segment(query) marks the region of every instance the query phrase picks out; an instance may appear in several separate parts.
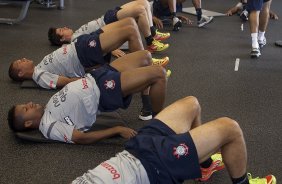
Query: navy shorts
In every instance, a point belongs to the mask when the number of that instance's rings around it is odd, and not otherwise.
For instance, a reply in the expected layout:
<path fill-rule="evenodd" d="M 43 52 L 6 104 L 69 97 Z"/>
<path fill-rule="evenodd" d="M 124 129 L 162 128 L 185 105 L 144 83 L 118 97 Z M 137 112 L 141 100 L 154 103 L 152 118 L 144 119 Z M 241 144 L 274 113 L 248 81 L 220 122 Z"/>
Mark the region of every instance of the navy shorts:
<path fill-rule="evenodd" d="M 269 1 L 270 0 L 248 0 L 247 3 L 247 7 L 248 11 L 260 11 L 262 9 L 263 3 L 265 3 Z"/>
<path fill-rule="evenodd" d="M 78 37 L 76 43 L 75 41 L 76 52 L 81 64 L 82 64 L 84 68 L 89 68 L 98 65 L 102 65 L 106 63 L 104 59 L 103 53 L 100 42 L 99 35 L 104 31 L 100 29 L 95 32 L 90 34 L 88 34 L 82 35 Z"/>
<path fill-rule="evenodd" d="M 117 14 L 118 11 L 122 9 L 123 8 L 117 7 L 116 8 L 112 10 L 108 10 L 105 14 L 104 17 L 104 21 L 106 25 L 114 22 L 118 21 Z"/>
<path fill-rule="evenodd" d="M 128 141 L 125 145 L 125 149 L 139 159 L 146 170 L 150 181 L 150 183 L 170 184 L 175 183 L 181 183 L 185 180 L 190 179 L 200 178 L 201 174 L 199 162 L 196 148 L 192 139 L 189 133 L 177 134 L 170 128 L 164 123 L 157 119 L 152 119 L 148 124 L 139 130 L 137 135 L 133 138 Z"/>
<path fill-rule="evenodd" d="M 153 5 L 153 15 L 161 19 L 166 19 L 167 17 L 171 17 L 171 13 L 169 9 L 169 7 L 163 7 L 163 6 L 160 0 L 154 0 Z M 182 12 L 182 5 L 181 3 L 177 3 L 176 6 L 176 12 Z"/>
<path fill-rule="evenodd" d="M 124 109 L 128 107 L 131 101 L 132 97 L 131 95 L 126 97 L 123 97 L 122 90 L 121 91 L 120 73 L 114 68 L 107 64 L 106 64 L 96 69 L 91 71 L 90 73 L 95 79 L 97 84 L 100 91 L 99 110 L 103 112 L 109 112 L 117 110 L 118 108 L 122 108 Z"/>

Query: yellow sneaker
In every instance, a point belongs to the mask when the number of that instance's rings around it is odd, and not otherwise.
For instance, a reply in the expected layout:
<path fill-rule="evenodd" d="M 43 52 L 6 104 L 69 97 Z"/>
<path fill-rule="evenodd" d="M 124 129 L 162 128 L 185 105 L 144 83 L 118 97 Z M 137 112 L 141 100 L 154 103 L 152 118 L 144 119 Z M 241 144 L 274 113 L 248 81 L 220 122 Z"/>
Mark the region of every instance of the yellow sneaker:
<path fill-rule="evenodd" d="M 147 50 L 151 52 L 158 52 L 166 50 L 169 46 L 169 44 L 165 44 L 160 42 L 156 40 L 154 40 L 151 45 L 147 47 Z"/>
<path fill-rule="evenodd" d="M 155 40 L 162 41 L 168 39 L 170 37 L 170 33 L 165 33 L 159 32 L 157 29 L 156 31 L 156 35 L 154 37 Z"/>
<path fill-rule="evenodd" d="M 165 58 L 155 59 L 157 58 L 152 58 L 152 65 L 158 65 L 164 67 L 169 63 L 169 57 L 163 57 Z"/>
<path fill-rule="evenodd" d="M 266 176 L 263 178 L 258 178 L 260 177 L 254 178 L 252 178 L 252 176 L 249 172 L 248 174 L 249 184 L 276 184 L 276 180 L 275 176 L 271 175 Z"/>
<path fill-rule="evenodd" d="M 172 71 L 168 69 L 166 72 L 166 77 L 169 78 L 170 77 L 172 72 L 170 72 Z"/>

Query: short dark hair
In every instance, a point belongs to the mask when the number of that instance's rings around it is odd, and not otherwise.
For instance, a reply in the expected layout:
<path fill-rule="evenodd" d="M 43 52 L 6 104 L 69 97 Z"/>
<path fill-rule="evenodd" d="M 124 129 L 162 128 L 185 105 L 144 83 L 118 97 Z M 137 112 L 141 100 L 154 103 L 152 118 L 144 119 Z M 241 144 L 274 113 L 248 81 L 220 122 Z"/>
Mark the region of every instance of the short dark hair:
<path fill-rule="evenodd" d="M 9 69 L 8 73 L 9 71 L 9 76 L 12 80 L 16 81 L 21 82 L 25 79 L 23 78 L 18 76 L 18 72 L 14 67 L 14 65 L 15 61 L 11 63 Z"/>
<path fill-rule="evenodd" d="M 57 34 L 56 31 L 57 28 L 54 27 L 50 27 L 48 33 L 48 38 L 52 45 L 61 46 L 65 43 L 61 41 L 61 39 L 62 37 Z"/>
<path fill-rule="evenodd" d="M 26 131 L 27 129 L 22 125 L 24 124 L 20 124 L 18 119 L 17 118 L 15 114 L 16 105 L 15 105 L 11 107 L 8 113 L 8 119 L 7 117 L 9 127 L 12 131 L 17 132 L 22 131 Z"/>

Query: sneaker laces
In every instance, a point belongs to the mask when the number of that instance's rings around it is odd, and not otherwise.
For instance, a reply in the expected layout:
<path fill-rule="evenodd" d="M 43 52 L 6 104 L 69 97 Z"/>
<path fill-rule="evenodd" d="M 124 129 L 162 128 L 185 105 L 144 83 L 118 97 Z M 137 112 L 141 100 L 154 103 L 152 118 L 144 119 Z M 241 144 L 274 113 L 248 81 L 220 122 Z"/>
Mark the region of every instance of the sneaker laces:
<path fill-rule="evenodd" d="M 170 33 L 165 33 L 159 32 L 157 29 L 156 31 L 156 35 L 163 37 L 166 36 L 170 36 Z"/>
<path fill-rule="evenodd" d="M 160 47 L 164 47 L 165 45 L 165 44 L 160 42 L 156 40 L 153 40 L 152 45 Z"/>

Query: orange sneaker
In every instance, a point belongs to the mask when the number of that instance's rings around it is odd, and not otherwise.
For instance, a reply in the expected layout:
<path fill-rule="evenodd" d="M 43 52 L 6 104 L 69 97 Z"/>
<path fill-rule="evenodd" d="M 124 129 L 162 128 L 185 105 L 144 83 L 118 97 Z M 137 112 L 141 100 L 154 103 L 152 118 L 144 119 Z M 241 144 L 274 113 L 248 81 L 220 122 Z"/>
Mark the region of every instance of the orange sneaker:
<path fill-rule="evenodd" d="M 156 40 L 154 40 L 151 45 L 147 47 L 147 50 L 151 52 L 158 52 L 166 50 L 169 46 L 169 44 L 165 44 L 160 42 Z"/>
<path fill-rule="evenodd" d="M 154 37 L 155 40 L 162 41 L 168 39 L 170 37 L 170 33 L 165 33 L 159 32 L 157 29 L 156 31 L 156 35 Z"/>
<path fill-rule="evenodd" d="M 157 58 L 152 58 L 152 65 L 158 65 L 164 67 L 169 63 L 169 57 L 163 57 L 165 58 L 155 59 Z"/>

